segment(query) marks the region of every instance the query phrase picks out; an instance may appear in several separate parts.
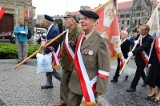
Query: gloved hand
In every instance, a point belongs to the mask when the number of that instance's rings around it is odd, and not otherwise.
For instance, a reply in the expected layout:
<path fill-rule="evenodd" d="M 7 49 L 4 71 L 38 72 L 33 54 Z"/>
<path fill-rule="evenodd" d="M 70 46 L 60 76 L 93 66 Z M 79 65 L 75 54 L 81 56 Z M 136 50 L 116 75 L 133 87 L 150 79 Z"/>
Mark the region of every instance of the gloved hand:
<path fill-rule="evenodd" d="M 26 32 L 24 31 L 20 31 L 21 34 L 26 34 Z"/>
<path fill-rule="evenodd" d="M 139 43 L 138 40 L 134 40 L 136 41 L 133 43 L 138 44 Z"/>
<path fill-rule="evenodd" d="M 126 61 L 126 59 L 124 59 L 124 64 Z"/>
<path fill-rule="evenodd" d="M 128 57 L 132 57 L 133 55 L 132 51 L 131 53 L 130 51 L 128 54 Z"/>
<path fill-rule="evenodd" d="M 148 64 L 148 69 L 151 65 L 152 64 Z"/>

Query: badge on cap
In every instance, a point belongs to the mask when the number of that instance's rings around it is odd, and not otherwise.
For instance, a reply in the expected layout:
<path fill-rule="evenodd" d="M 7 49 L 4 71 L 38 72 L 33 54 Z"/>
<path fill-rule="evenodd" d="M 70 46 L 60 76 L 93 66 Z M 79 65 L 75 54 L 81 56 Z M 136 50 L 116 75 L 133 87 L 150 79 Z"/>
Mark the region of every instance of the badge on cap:
<path fill-rule="evenodd" d="M 93 55 L 93 51 L 89 51 L 88 53 L 89 55 Z"/>

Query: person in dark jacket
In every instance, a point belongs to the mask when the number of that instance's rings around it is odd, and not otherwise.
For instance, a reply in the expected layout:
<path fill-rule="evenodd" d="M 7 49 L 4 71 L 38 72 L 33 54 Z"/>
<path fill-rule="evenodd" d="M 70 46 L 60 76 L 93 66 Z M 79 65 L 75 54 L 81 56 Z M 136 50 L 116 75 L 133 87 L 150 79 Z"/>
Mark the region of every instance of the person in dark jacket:
<path fill-rule="evenodd" d="M 121 32 L 121 42 L 122 40 L 121 44 L 121 48 L 122 54 L 124 58 L 124 60 L 128 58 L 128 55 L 127 55 L 130 49 L 130 41 L 127 39 L 128 35 L 127 31 L 123 30 Z M 117 58 L 117 62 L 118 62 L 117 68 L 114 76 L 112 80 L 110 81 L 113 82 L 118 82 L 119 73 L 120 69 L 120 58 Z M 125 79 L 129 78 L 128 77 L 128 75 L 127 75 Z"/>
<path fill-rule="evenodd" d="M 134 47 L 135 43 L 135 39 L 138 33 L 137 32 L 137 28 L 133 28 L 132 31 L 131 35 L 130 36 L 130 49 L 132 49 Z"/>
<path fill-rule="evenodd" d="M 46 15 L 44 15 L 45 20 L 44 21 L 44 25 L 48 30 L 46 38 L 46 40 L 49 40 L 55 38 L 59 33 L 59 29 L 54 25 L 54 21 L 50 16 Z M 46 74 L 47 82 L 43 85 L 40 87 L 43 89 L 53 88 L 52 75 L 59 80 L 61 80 L 61 74 L 57 72 L 57 71 L 53 69 L 55 71 L 51 72 L 47 72 Z M 44 50 L 44 54 L 47 54 L 53 51 L 54 50 L 56 52 L 58 48 L 58 46 L 54 47 L 54 49 L 51 45 L 50 47 L 46 47 Z M 40 45 L 44 47 L 45 43 L 42 44 Z"/>
<path fill-rule="evenodd" d="M 160 38 L 156 38 L 154 44 L 153 49 L 152 49 L 149 61 L 150 66 L 148 72 L 149 70 L 146 80 L 146 84 L 149 85 L 150 89 L 149 87 L 149 91 L 148 96 L 146 96 L 147 101 L 148 100 L 152 100 L 154 102 L 159 103 L 160 99 L 160 64 L 159 49 L 158 44 L 160 43 L 159 40 Z M 159 92 L 155 93 L 154 88 L 157 87 L 158 87 L 158 91 Z"/>
<path fill-rule="evenodd" d="M 144 70 L 144 69 L 146 66 L 148 62 L 147 58 L 149 55 L 150 50 L 152 42 L 153 42 L 153 40 L 152 36 L 148 34 L 150 30 L 149 26 L 147 25 L 142 25 L 140 28 L 140 37 L 141 37 L 139 42 L 135 42 L 138 44 L 135 50 L 132 51 L 128 53 L 128 55 L 129 57 L 134 56 L 135 56 L 135 60 L 137 68 L 136 71 L 134 78 L 132 81 L 131 85 L 129 86 L 131 87 L 126 90 L 128 92 L 134 92 L 136 91 L 136 87 L 139 81 L 140 77 L 142 77 L 142 78 L 145 82 L 146 76 Z"/>

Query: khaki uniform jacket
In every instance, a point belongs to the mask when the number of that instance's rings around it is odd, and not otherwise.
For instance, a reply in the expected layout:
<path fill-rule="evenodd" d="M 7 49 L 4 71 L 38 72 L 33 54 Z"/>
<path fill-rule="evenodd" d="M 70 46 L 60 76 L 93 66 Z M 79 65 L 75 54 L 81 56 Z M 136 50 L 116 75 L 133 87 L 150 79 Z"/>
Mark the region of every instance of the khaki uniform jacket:
<path fill-rule="evenodd" d="M 84 64 L 88 74 L 90 80 L 91 80 L 98 74 L 98 70 L 102 70 L 108 72 L 110 71 L 110 56 L 108 41 L 105 35 L 101 35 L 96 31 L 94 31 L 91 35 L 81 46 L 81 52 L 83 59 Z M 82 95 L 82 93 L 80 83 L 76 70 L 74 69 L 72 73 L 71 78 L 69 84 L 69 89 L 73 92 L 77 94 Z M 107 80 L 99 77 L 97 79 L 96 91 L 100 93 L 104 93 L 107 89 Z M 89 51 L 92 51 L 93 53 L 93 55 L 90 55 Z"/>
<path fill-rule="evenodd" d="M 63 36 L 61 37 L 50 45 L 54 46 L 53 47 L 59 44 L 62 44 L 62 52 L 61 59 L 62 57 L 61 65 L 63 70 L 68 71 L 73 71 L 74 65 L 74 63 L 70 61 L 68 56 L 66 50 L 63 45 L 63 41 L 65 40 L 65 35 L 61 35 Z M 75 49 L 78 37 L 81 33 L 83 31 L 81 29 L 77 24 L 74 29 L 70 32 L 69 31 L 68 40 L 70 41 L 68 41 L 71 48 L 72 48 L 72 49 L 74 53 Z"/>

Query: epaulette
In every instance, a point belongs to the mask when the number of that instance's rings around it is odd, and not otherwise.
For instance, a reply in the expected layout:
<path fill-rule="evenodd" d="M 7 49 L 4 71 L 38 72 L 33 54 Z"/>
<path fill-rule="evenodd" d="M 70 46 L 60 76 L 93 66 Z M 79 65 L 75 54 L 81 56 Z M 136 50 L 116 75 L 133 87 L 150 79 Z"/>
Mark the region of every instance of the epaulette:
<path fill-rule="evenodd" d="M 100 37 L 104 39 L 106 39 L 106 34 L 104 33 L 102 33 L 98 35 L 100 36 Z"/>

